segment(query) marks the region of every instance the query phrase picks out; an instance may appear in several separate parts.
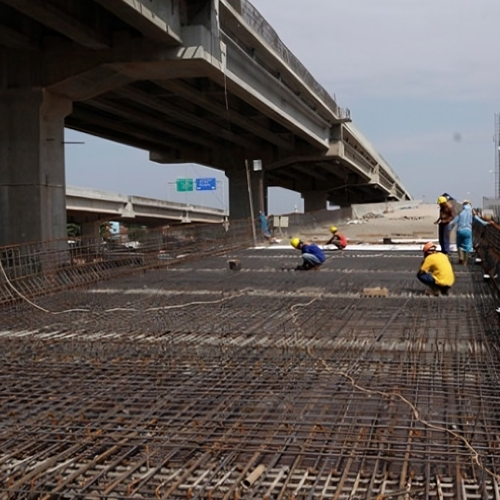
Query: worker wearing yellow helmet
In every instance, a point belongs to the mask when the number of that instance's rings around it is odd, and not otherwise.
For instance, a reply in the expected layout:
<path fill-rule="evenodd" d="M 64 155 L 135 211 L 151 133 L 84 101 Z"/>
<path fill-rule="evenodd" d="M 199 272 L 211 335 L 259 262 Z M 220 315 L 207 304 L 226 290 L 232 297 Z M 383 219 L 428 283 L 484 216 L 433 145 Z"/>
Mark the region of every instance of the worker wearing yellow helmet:
<path fill-rule="evenodd" d="M 448 291 L 455 282 L 455 278 L 452 266 L 447 255 L 437 251 L 436 244 L 429 242 L 423 246 L 424 259 L 417 274 L 417 278 L 425 285 L 429 287 L 430 291 L 433 295 L 448 295 Z"/>
<path fill-rule="evenodd" d="M 331 226 L 330 231 L 332 234 L 331 238 L 330 238 L 326 244 L 327 245 L 333 244 L 334 245 L 340 250 L 342 250 L 346 248 L 347 244 L 347 240 L 345 236 L 340 233 L 339 232 L 337 227 L 335 226 Z"/>
<path fill-rule="evenodd" d="M 304 242 L 297 237 L 293 237 L 290 241 L 291 246 L 296 249 L 300 250 L 302 254 L 303 264 L 298 266 L 297 266 L 296 270 L 318 270 L 319 268 L 324 262 L 326 258 L 322 250 L 315 244 L 310 242 L 304 241 Z"/>
<path fill-rule="evenodd" d="M 449 225 L 454 217 L 454 213 L 452 204 L 448 200 L 446 196 L 443 195 L 438 197 L 437 203 L 438 203 L 440 211 L 439 212 L 439 218 L 435 222 L 439 228 L 438 232 L 439 238 L 439 243 L 441 248 L 441 252 L 446 255 L 450 253 L 450 236 Z"/>

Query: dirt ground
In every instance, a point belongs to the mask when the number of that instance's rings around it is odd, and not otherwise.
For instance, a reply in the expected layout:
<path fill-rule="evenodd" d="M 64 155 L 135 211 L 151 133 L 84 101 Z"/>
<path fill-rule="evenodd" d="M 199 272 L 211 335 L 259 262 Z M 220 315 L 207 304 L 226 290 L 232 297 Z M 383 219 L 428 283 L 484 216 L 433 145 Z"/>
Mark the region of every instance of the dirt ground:
<path fill-rule="evenodd" d="M 405 240 L 418 242 L 422 240 L 437 240 L 437 227 L 434 223 L 438 216 L 438 208 L 436 204 L 422 203 L 412 204 L 411 208 L 386 205 L 382 208 L 366 214 L 358 219 L 350 220 L 335 224 L 341 233 L 345 235 L 350 243 L 382 243 L 385 237 L 394 240 Z M 318 243 L 329 239 L 329 227 L 326 223 L 324 228 L 316 228 L 310 231 L 304 230 L 303 236 Z M 450 241 L 456 241 L 453 233 Z"/>

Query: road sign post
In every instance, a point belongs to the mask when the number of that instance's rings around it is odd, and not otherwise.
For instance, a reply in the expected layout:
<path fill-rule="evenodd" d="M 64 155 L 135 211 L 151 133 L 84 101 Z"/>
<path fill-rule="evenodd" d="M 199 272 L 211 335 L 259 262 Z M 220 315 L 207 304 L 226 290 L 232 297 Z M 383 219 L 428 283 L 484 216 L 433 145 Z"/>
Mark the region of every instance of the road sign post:
<path fill-rule="evenodd" d="M 252 234 L 254 247 L 257 246 L 257 240 L 256 235 L 255 222 L 253 202 L 253 198 L 251 182 L 251 177 L 250 172 L 249 161 L 245 159 L 245 165 L 247 180 L 247 187 L 248 191 L 249 203 L 251 222 Z"/>
<path fill-rule="evenodd" d="M 197 178 L 196 181 L 196 190 L 199 191 L 212 191 L 216 190 L 216 178 Z"/>
<path fill-rule="evenodd" d="M 187 192 L 194 191 L 194 183 L 193 179 L 189 178 L 180 178 L 176 180 L 176 190 L 179 192 Z"/>

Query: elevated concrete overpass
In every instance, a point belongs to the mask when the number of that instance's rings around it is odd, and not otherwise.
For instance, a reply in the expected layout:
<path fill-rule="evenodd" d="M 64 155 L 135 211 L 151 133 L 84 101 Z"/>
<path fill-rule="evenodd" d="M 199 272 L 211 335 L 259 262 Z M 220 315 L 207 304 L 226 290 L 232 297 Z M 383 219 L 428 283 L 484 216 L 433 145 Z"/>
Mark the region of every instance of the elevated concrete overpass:
<path fill-rule="evenodd" d="M 291 157 L 270 165 L 266 169 L 266 178 L 270 183 L 301 192 L 304 198 L 305 211 L 325 209 L 326 200 L 345 207 L 352 204 L 385 201 L 410 200 L 412 197 L 390 166 L 352 123 L 341 124 L 340 131 L 341 137 L 337 140 L 331 140 L 328 153 L 324 155 Z"/>
<path fill-rule="evenodd" d="M 100 222 L 104 221 L 133 222 L 151 227 L 173 223 L 189 223 L 193 222 L 214 223 L 222 223 L 228 215 L 225 210 L 175 202 L 121 194 L 86 188 L 68 186 L 66 190 L 66 203 L 68 222 L 74 222 L 82 225 L 84 235 L 93 235 L 98 229 Z"/>
<path fill-rule="evenodd" d="M 408 192 L 386 163 L 350 123 L 350 111 L 341 108 L 285 46 L 270 26 L 248 0 L 48 0 L 41 2 L 24 0 L 0 0 L 0 137 L 0 244 L 23 242 L 29 236 L 41 240 L 61 237 L 66 230 L 64 156 L 64 126 L 150 151 L 151 160 L 164 163 L 192 162 L 224 170 L 230 181 L 230 216 L 237 218 L 249 216 L 245 160 L 262 159 L 264 171 L 252 175 L 254 204 L 262 208 L 262 186 L 280 186 L 298 190 L 304 196 L 306 210 L 323 207 L 326 200 L 344 205 L 355 202 L 411 198 Z"/>

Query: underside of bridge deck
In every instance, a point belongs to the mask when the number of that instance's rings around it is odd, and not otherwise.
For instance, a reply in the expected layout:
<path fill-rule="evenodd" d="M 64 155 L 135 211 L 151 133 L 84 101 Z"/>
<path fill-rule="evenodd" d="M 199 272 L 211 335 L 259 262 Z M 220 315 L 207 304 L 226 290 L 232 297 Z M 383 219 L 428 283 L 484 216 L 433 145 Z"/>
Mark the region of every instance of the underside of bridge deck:
<path fill-rule="evenodd" d="M 409 197 L 392 172 L 384 183 L 379 170 L 379 162 L 354 132 L 343 142 L 341 126 L 350 121 L 350 114 L 342 109 L 287 48 L 257 10 L 247 0 L 162 0 L 129 2 L 125 0 L 47 0 L 41 3 L 27 0 L 0 0 L 0 113 L 4 118 L 0 123 L 0 134 L 8 139 L 0 143 L 0 195 L 3 208 L 0 212 L 0 245 L 65 237 L 66 225 L 64 203 L 64 126 L 149 151 L 151 160 L 163 163 L 196 163 L 227 171 L 228 175 L 244 171 L 245 160 L 262 159 L 264 166 L 285 162 L 281 173 L 273 176 L 269 185 L 285 186 L 304 182 L 313 191 L 318 175 L 326 176 L 331 190 L 348 189 L 338 196 L 341 203 Z M 312 165 L 303 168 L 296 164 L 289 173 L 287 163 L 293 157 L 328 157 L 328 169 Z M 251 214 L 237 211 L 232 216 L 240 218 Z M 340 151 L 331 155 L 332 141 Z"/>

